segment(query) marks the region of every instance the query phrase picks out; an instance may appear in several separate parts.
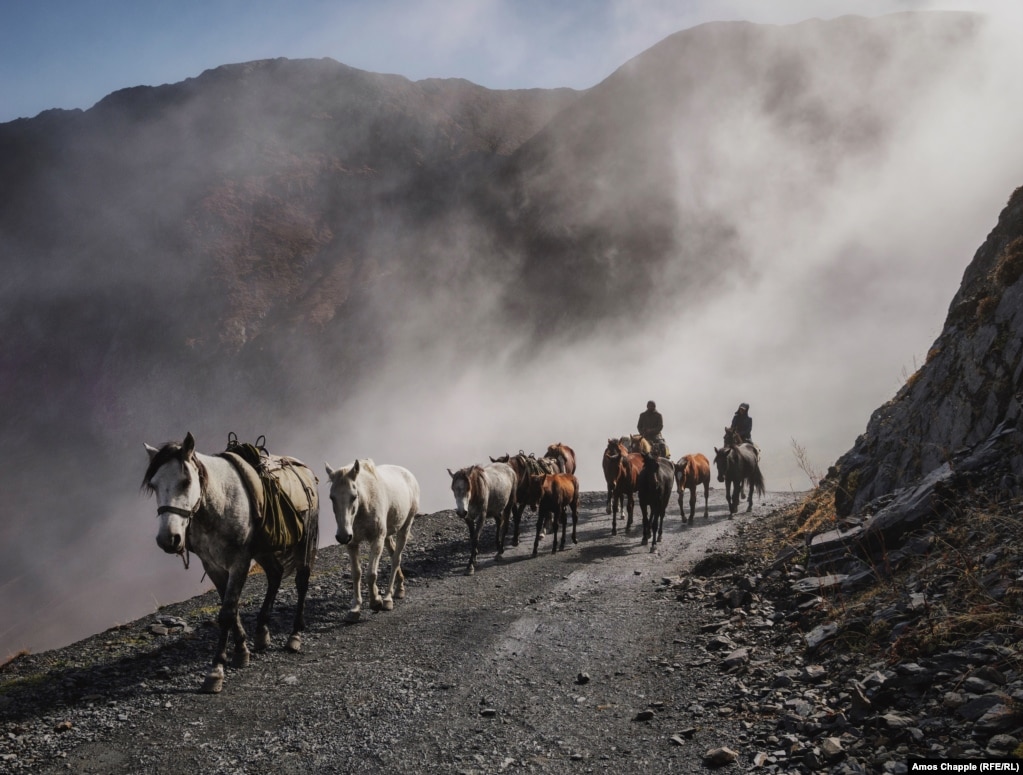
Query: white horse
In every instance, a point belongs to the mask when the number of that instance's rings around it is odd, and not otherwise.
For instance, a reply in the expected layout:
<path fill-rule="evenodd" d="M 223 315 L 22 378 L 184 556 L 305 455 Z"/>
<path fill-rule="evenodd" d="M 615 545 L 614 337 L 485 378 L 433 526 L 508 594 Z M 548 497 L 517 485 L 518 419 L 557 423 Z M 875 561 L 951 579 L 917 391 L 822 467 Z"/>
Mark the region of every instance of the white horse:
<path fill-rule="evenodd" d="M 451 487 L 455 500 L 456 514 L 466 522 L 470 536 L 470 557 L 466 572 L 467 576 L 474 574 L 479 540 L 485 520 L 488 515 L 494 519 L 497 527 L 497 552 L 495 561 L 502 558 L 509 517 L 515 507 L 517 478 L 514 469 L 506 463 L 495 462 L 483 467 L 476 465 L 455 471 L 447 470 L 452 479 Z"/>
<path fill-rule="evenodd" d="M 394 465 L 375 465 L 371 459 L 355 460 L 351 466 L 336 470 L 325 464 L 330 483 L 330 496 L 337 525 L 336 541 L 347 547 L 352 567 L 353 601 L 346 618 L 351 622 L 360 620 L 362 607 L 360 546 L 364 542 L 369 543 L 369 563 L 367 583 L 372 611 L 392 610 L 394 597 L 401 599 L 405 597 L 405 580 L 400 568 L 401 556 L 419 507 L 420 489 L 417 479 L 407 469 Z M 391 556 L 391 571 L 385 595 L 381 596 L 377 586 L 378 569 L 385 542 Z"/>
<path fill-rule="evenodd" d="M 280 477 L 292 478 L 305 493 L 308 509 L 299 515 L 303 528 L 300 539 L 284 547 L 269 546 L 257 523 L 250 493 L 234 464 L 224 457 L 196 453 L 193 435 L 189 432 L 182 443 L 167 443 L 158 449 L 145 444 L 150 461 L 142 483 L 143 490 L 156 496 L 160 523 L 156 541 L 164 551 L 182 556 L 187 569 L 189 552 L 195 552 L 216 588 L 222 601 L 218 619 L 220 630 L 217 652 L 201 691 L 211 693 L 222 691 L 229 630 L 234 633 L 234 667 L 245 667 L 250 659 L 239 611 L 239 602 L 253 559 L 264 569 L 267 580 L 266 594 L 257 618 L 256 650 L 270 646 L 269 618 L 282 578 L 295 572 L 298 595 L 293 630 L 286 647 L 295 653 L 301 649 L 301 632 L 304 628 L 304 604 L 318 543 L 318 503 L 313 472 L 294 458 L 271 457 L 281 466 Z"/>

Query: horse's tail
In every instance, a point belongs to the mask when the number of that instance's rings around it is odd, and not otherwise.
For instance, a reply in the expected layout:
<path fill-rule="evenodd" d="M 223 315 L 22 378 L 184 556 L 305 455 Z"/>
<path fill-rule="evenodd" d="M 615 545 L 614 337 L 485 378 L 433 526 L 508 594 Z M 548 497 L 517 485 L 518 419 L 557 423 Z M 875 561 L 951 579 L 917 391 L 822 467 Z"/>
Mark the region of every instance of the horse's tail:
<path fill-rule="evenodd" d="M 765 494 L 765 484 L 763 476 L 758 463 L 755 463 L 750 479 L 751 485 L 757 494 L 762 498 Z"/>

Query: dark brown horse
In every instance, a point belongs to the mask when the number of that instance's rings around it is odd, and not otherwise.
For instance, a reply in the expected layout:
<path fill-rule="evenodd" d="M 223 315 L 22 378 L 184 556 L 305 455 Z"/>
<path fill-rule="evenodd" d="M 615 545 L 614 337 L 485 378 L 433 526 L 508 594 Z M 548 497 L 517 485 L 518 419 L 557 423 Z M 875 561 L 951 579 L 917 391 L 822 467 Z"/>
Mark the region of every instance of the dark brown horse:
<path fill-rule="evenodd" d="M 559 550 L 558 541 L 558 525 L 561 524 L 562 534 L 559 548 L 564 551 L 567 531 L 567 507 L 572 509 L 573 528 L 572 541 L 578 543 L 576 534 L 578 519 L 579 487 L 577 478 L 572 474 L 559 473 L 557 474 L 537 475 L 531 477 L 531 490 L 534 486 L 540 492 L 536 535 L 534 543 L 533 556 L 537 555 L 543 527 L 547 520 L 551 519 L 553 523 L 553 537 L 552 554 Z"/>
<path fill-rule="evenodd" d="M 698 485 L 703 486 L 705 504 L 704 517 L 709 518 L 708 504 L 709 490 L 711 478 L 711 469 L 709 460 L 701 453 L 695 453 L 682 457 L 675 465 L 675 474 L 680 512 L 684 520 L 685 512 L 683 499 L 686 488 L 690 491 L 690 511 L 688 523 L 692 524 L 694 519 Z"/>
<path fill-rule="evenodd" d="M 602 457 L 602 467 L 607 489 L 606 514 L 612 514 L 612 500 L 614 496 L 615 482 L 618 470 L 618 460 L 620 456 L 629 454 L 627 448 L 618 440 L 608 438 L 607 445 Z M 612 534 L 616 534 L 616 525 L 613 525 Z M 620 500 L 616 505 L 616 510 L 621 507 Z"/>
<path fill-rule="evenodd" d="M 729 506 L 730 518 L 736 513 L 741 497 L 741 490 L 745 483 L 749 485 L 747 513 L 752 510 L 754 490 L 763 498 L 765 490 L 764 478 L 759 468 L 759 456 L 757 448 L 751 442 L 739 445 L 733 445 L 720 449 L 715 448 L 715 465 L 717 469 L 718 481 L 725 483 L 726 495 Z"/>
<path fill-rule="evenodd" d="M 663 524 L 673 487 L 675 467 L 670 459 L 652 455 L 641 455 L 642 466 L 637 479 L 636 487 L 639 498 L 643 521 L 643 536 L 641 544 L 646 545 L 649 539 L 651 545 L 650 552 L 654 551 L 663 534 Z"/>
<path fill-rule="evenodd" d="M 539 492 L 530 487 L 530 476 L 538 474 L 559 473 L 556 461 L 546 458 L 537 458 L 521 451 L 515 455 L 506 455 L 495 458 L 490 456 L 491 463 L 506 463 L 514 470 L 516 477 L 516 495 L 515 504 L 512 510 L 513 530 L 512 546 L 518 546 L 521 519 L 527 505 L 535 512 L 539 504 Z"/>
<path fill-rule="evenodd" d="M 576 457 L 573 449 L 559 442 L 548 446 L 546 453 L 544 455 L 545 458 L 555 460 L 559 467 L 561 473 L 575 474 L 576 470 Z"/>

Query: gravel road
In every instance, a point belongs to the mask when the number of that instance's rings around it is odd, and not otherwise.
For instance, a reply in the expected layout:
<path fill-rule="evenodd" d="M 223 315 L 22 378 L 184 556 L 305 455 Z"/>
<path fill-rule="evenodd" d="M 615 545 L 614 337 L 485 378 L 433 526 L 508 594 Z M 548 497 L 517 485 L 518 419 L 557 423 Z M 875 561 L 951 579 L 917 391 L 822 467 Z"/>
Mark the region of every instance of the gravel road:
<path fill-rule="evenodd" d="M 534 523 L 528 511 L 523 520 L 525 538 L 498 563 L 493 560 L 493 527 L 487 526 L 477 574 L 462 575 L 469 548 L 464 524 L 448 511 L 418 517 L 404 563 L 409 595 L 392 612 L 367 615 L 357 624 L 342 623 L 351 590 L 347 556 L 335 546 L 321 549 L 307 611 L 308 628 L 301 655 L 282 650 L 294 600 L 293 584 L 286 580 L 275 613 L 275 645 L 242 670 L 229 669 L 223 694 L 211 696 L 197 693 L 214 646 L 216 599 L 212 593 L 160 609 L 157 613 L 60 650 L 21 657 L 0 672 L 0 772 L 153 773 L 332 773 L 661 772 L 703 772 L 705 754 L 716 747 L 740 748 L 753 729 L 733 707 L 746 690 L 705 647 L 707 624 L 722 615 L 683 593 L 683 577 L 695 563 L 713 553 L 727 553 L 743 524 L 795 500 L 797 493 L 769 493 L 752 512 L 729 520 L 722 490 L 713 490 L 709 520 L 698 514 L 692 527 L 682 524 L 674 501 L 657 552 L 640 545 L 641 528 L 612 537 L 601 492 L 583 495 L 578 544 L 552 556 L 548 537 L 536 559 L 531 556 Z M 264 578 L 255 573 L 245 588 L 243 618 L 251 634 Z M 737 760 L 720 771 L 745 771 L 747 765 Z"/>

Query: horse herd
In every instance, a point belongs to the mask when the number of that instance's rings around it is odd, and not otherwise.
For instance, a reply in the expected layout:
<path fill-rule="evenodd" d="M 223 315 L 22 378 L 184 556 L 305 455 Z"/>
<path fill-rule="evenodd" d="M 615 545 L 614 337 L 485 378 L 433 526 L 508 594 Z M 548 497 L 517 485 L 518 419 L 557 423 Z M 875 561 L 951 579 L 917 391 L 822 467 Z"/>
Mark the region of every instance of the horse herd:
<path fill-rule="evenodd" d="M 221 597 L 218 645 L 201 691 L 215 694 L 223 689 L 229 634 L 234 639 L 233 667 L 245 667 L 251 658 L 239 612 L 241 594 L 253 560 L 263 568 L 267 579 L 266 593 L 256 621 L 255 649 L 262 650 L 270 645 L 269 620 L 282 579 L 294 572 L 298 594 L 288 651 L 300 652 L 306 595 L 317 550 L 319 510 L 314 477 L 308 467 L 294 458 L 264 454 L 261 466 L 289 505 L 299 504 L 297 523 L 284 539 L 268 540 L 263 507 L 267 497 L 228 452 L 210 456 L 197 452 L 191 432 L 180 442 L 169 442 L 158 448 L 145 445 L 150 460 L 141 487 L 157 499 L 159 522 L 157 542 L 164 551 L 181 556 L 187 568 L 190 551 L 198 556 Z M 573 449 L 561 443 L 550 445 L 542 457 L 520 452 L 449 472 L 456 514 L 466 522 L 471 542 L 466 574 L 474 573 L 484 521 L 491 517 L 497 525 L 497 560 L 501 560 L 509 523 L 513 526 L 512 545 L 518 545 L 522 514 L 527 506 L 537 511 L 533 557 L 547 529 L 553 528 L 552 552 L 565 549 L 568 511 L 572 513 L 572 540 L 575 544 L 580 492 Z M 353 594 L 346 621 L 359 621 L 363 607 L 361 545 L 368 545 L 367 586 L 372 610 L 388 611 L 406 594 L 400 560 L 420 503 L 420 487 L 414 475 L 403 467 L 358 460 L 337 470 L 326 464 L 338 542 L 346 547 L 351 563 Z M 694 520 L 697 487 L 703 486 L 705 519 L 712 465 L 699 453 L 684 456 L 677 462 L 652 454 L 640 436 L 609 439 L 601 461 L 607 487 L 607 512 L 612 514 L 612 535 L 617 534 L 618 513 L 627 513 L 626 532 L 632 527 L 635 499 L 639 500 L 643 526 L 642 544 L 656 547 L 673 490 L 677 489 L 680 509 L 685 516 L 683 495 L 690 490 L 689 524 Z M 714 450 L 719 481 L 725 482 L 730 516 L 737 511 L 742 486 L 749 484 L 749 512 L 754 492 L 765 492 L 756 447 L 728 439 L 723 448 Z M 385 546 L 391 557 L 390 573 L 382 595 L 377 583 L 379 564 Z"/>

